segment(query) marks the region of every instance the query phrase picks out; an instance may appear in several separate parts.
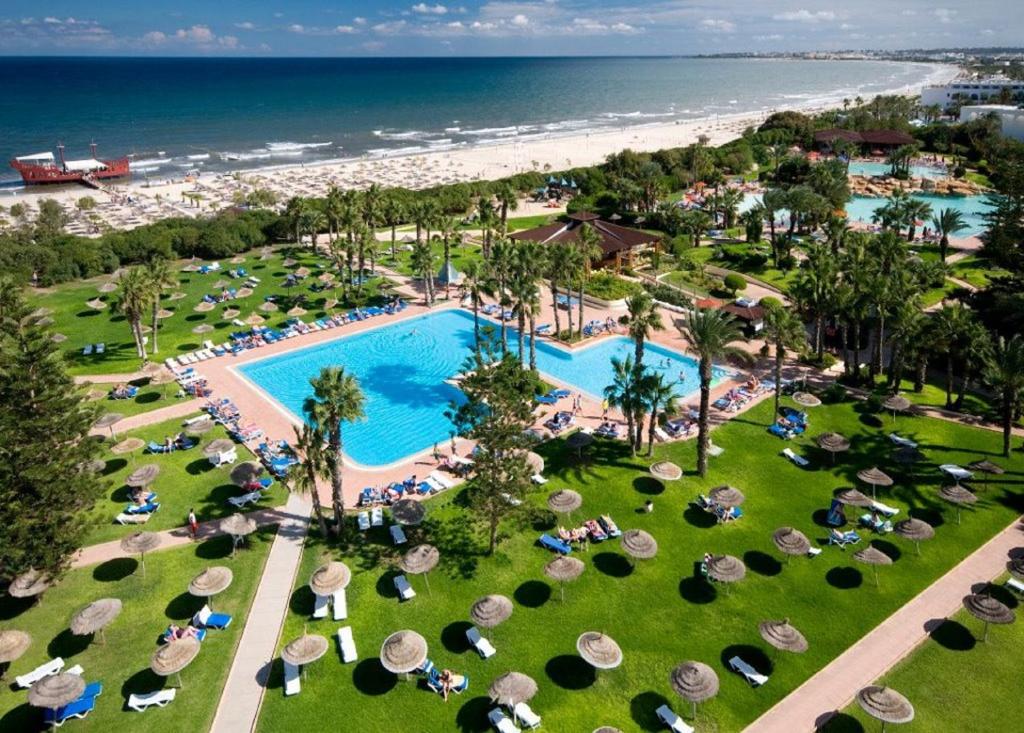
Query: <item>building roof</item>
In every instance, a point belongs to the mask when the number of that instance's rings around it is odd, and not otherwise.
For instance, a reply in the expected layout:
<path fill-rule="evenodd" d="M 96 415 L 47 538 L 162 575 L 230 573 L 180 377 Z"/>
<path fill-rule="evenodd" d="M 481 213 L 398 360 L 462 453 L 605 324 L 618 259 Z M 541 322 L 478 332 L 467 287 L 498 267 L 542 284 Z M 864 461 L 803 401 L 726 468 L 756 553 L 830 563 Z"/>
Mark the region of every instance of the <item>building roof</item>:
<path fill-rule="evenodd" d="M 816 142 L 830 143 L 840 139 L 850 142 L 862 142 L 862 138 L 858 132 L 851 130 L 836 128 L 819 131 L 814 134 L 814 138 Z"/>
<path fill-rule="evenodd" d="M 741 320 L 751 324 L 763 321 L 764 313 L 764 309 L 761 305 L 747 306 L 743 306 L 736 303 L 729 303 L 721 308 L 722 311 L 730 314 Z"/>
<path fill-rule="evenodd" d="M 911 135 L 895 130 L 877 130 L 857 131 L 838 128 L 833 128 L 816 132 L 814 136 L 815 141 L 821 143 L 831 143 L 840 139 L 855 143 L 863 143 L 871 145 L 902 145 L 913 144 L 915 140 Z"/>
<path fill-rule="evenodd" d="M 606 258 L 621 252 L 660 241 L 660 237 L 640 230 L 622 226 L 602 220 L 598 215 L 588 212 L 580 212 L 569 215 L 567 222 L 559 222 L 510 234 L 511 239 L 536 241 L 544 244 L 577 242 L 580 229 L 584 224 L 592 226 L 602 238 L 599 244 Z"/>

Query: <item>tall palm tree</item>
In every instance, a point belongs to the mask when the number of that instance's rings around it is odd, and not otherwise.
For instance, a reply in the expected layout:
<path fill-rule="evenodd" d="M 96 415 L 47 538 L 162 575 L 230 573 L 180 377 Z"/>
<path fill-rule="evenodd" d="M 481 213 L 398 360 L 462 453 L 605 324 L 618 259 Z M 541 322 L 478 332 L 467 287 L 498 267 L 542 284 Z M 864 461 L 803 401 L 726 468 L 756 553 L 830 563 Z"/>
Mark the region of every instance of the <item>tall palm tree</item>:
<path fill-rule="evenodd" d="M 723 228 L 728 229 L 733 227 L 736 221 L 738 210 L 743 201 L 743 194 L 739 189 L 733 188 L 725 188 L 719 196 L 719 210 L 722 215 L 723 224 Z"/>
<path fill-rule="evenodd" d="M 407 215 L 403 202 L 397 195 L 389 194 L 383 198 L 381 209 L 381 218 L 384 225 L 390 228 L 390 239 L 391 257 L 392 261 L 397 260 L 396 237 L 396 230 L 398 225 L 404 222 Z"/>
<path fill-rule="evenodd" d="M 726 358 L 749 360 L 749 355 L 732 344 L 743 339 L 739 325 L 732 316 L 719 310 L 693 309 L 679 330 L 687 343 L 688 351 L 699 358 L 700 402 L 698 422 L 697 469 L 700 476 L 706 476 L 708 464 L 710 393 L 714 362 Z"/>
<path fill-rule="evenodd" d="M 329 188 L 325 199 L 324 212 L 328 225 L 329 239 L 329 243 L 333 242 L 340 232 L 344 215 L 344 210 L 346 205 L 345 201 L 344 192 L 336 186 L 331 185 Z"/>
<path fill-rule="evenodd" d="M 646 291 L 639 291 L 627 299 L 628 323 L 628 331 L 635 344 L 634 355 L 635 364 L 638 369 L 643 369 L 645 340 L 650 338 L 653 331 L 665 329 L 660 310 L 651 295 Z"/>
<path fill-rule="evenodd" d="M 344 528 L 343 463 L 343 423 L 363 419 L 365 398 L 355 377 L 346 373 L 343 367 L 326 367 L 310 381 L 314 392 L 304 400 L 303 407 L 307 420 L 313 427 L 319 440 L 327 444 L 324 459 L 331 480 L 332 502 L 337 532 L 342 535 Z"/>
<path fill-rule="evenodd" d="M 666 380 L 664 374 L 660 372 L 652 372 L 644 377 L 642 387 L 643 396 L 649 410 L 648 439 L 648 457 L 652 456 L 658 422 L 658 416 L 659 412 L 670 414 L 675 411 L 675 405 L 678 395 L 675 391 L 675 384 Z M 640 432 L 638 429 L 638 443 Z"/>
<path fill-rule="evenodd" d="M 701 245 L 701 239 L 703 235 L 712 225 L 712 220 L 710 216 L 707 212 L 700 209 L 692 209 L 685 212 L 681 218 L 682 231 L 690 236 L 693 248 L 699 248 Z"/>
<path fill-rule="evenodd" d="M 508 296 L 508 288 L 514 269 L 514 248 L 510 239 L 500 238 L 492 243 L 489 261 L 491 274 L 496 285 L 496 291 L 500 308 L 504 311 L 510 303 Z M 507 324 L 502 311 L 500 323 L 500 336 L 503 355 L 507 350 Z"/>
<path fill-rule="evenodd" d="M 574 268 L 573 258 L 575 254 L 574 248 L 564 244 L 553 244 L 549 246 L 547 257 L 547 274 L 551 295 L 556 338 L 561 338 L 561 331 L 560 312 L 558 304 L 559 290 L 561 283 L 566 282 L 567 274 L 572 272 Z M 569 326 L 569 331 L 573 330 L 571 308 L 568 310 Z"/>
<path fill-rule="evenodd" d="M 836 258 L 826 245 L 810 243 L 805 246 L 806 259 L 804 265 L 800 270 L 792 289 L 794 300 L 803 313 L 814 323 L 813 347 L 819 360 L 824 354 L 824 330 L 825 320 L 832 307 L 838 272 Z"/>
<path fill-rule="evenodd" d="M 145 269 L 141 267 L 134 267 L 126 271 L 121 277 L 118 283 L 119 288 L 116 299 L 116 307 L 125 317 L 130 329 L 136 346 L 138 357 L 143 360 L 147 359 L 142 330 L 142 318 L 151 305 L 152 291 Z"/>
<path fill-rule="evenodd" d="M 774 369 L 774 379 L 775 380 L 773 422 L 778 414 L 781 392 L 781 377 L 783 364 L 787 350 L 803 351 L 807 345 L 806 331 L 802 320 L 794 313 L 781 304 L 766 309 L 764 320 L 763 336 L 766 344 L 771 344 L 775 350 Z"/>
<path fill-rule="evenodd" d="M 1024 399 L 1024 337 L 1018 334 L 1007 340 L 1000 337 L 988 361 L 985 376 L 987 383 L 998 393 L 1003 433 L 1003 456 L 1010 457 L 1010 444 L 1014 420 L 1020 413 Z"/>
<path fill-rule="evenodd" d="M 303 213 L 310 208 L 310 204 L 308 200 L 300 197 L 293 197 L 288 200 L 285 209 L 285 216 L 295 237 L 296 245 L 301 242 L 302 233 L 301 222 Z"/>
<path fill-rule="evenodd" d="M 443 245 L 443 271 L 445 274 L 445 299 L 448 300 L 450 293 L 450 279 L 449 275 L 451 266 L 451 244 L 453 239 L 457 236 L 459 222 L 457 218 L 449 216 L 441 216 L 438 222 Z"/>
<path fill-rule="evenodd" d="M 500 220 L 500 232 L 501 236 L 507 236 L 508 232 L 508 212 L 518 208 L 518 196 L 514 187 L 508 183 L 501 183 L 495 192 L 495 197 L 498 203 Z"/>
<path fill-rule="evenodd" d="M 490 259 L 492 253 L 493 233 L 494 226 L 496 222 L 496 214 L 492 203 L 490 199 L 482 196 L 477 202 L 477 215 L 482 235 L 482 254 L 485 259 Z"/>
<path fill-rule="evenodd" d="M 945 264 L 949 246 L 949 237 L 966 228 L 966 223 L 961 212 L 951 208 L 940 209 L 932 219 L 932 224 L 935 230 L 940 236 L 940 261 Z"/>
<path fill-rule="evenodd" d="M 634 456 L 636 452 L 636 434 L 638 430 L 635 419 L 638 408 L 644 404 L 640 394 L 639 373 L 635 368 L 632 357 L 628 356 L 621 360 L 612 356 L 613 382 L 605 387 L 604 394 L 610 406 L 619 408 L 625 417 L 627 424 L 627 438 Z"/>
<path fill-rule="evenodd" d="M 933 343 L 937 351 L 945 356 L 946 364 L 946 377 L 945 382 L 946 398 L 945 409 L 954 409 L 953 396 L 954 369 L 957 358 L 961 356 L 964 344 L 972 324 L 972 317 L 969 311 L 960 303 L 944 305 L 939 311 L 934 314 L 932 321 L 932 333 Z"/>
<path fill-rule="evenodd" d="M 319 479 L 329 479 L 323 441 L 311 425 L 304 423 L 301 428 L 295 426 L 296 450 L 304 457 L 300 470 L 289 475 L 293 480 L 295 488 L 301 493 L 309 491 L 321 535 L 325 540 L 328 536 L 327 526 L 318 490 Z"/>
<path fill-rule="evenodd" d="M 411 264 L 413 271 L 423 279 L 425 303 L 428 307 L 432 307 L 434 300 L 434 269 L 435 263 L 433 251 L 429 243 L 419 239 L 415 244 L 411 257 Z"/>
<path fill-rule="evenodd" d="M 543 276 L 546 266 L 547 248 L 541 243 L 528 240 L 515 242 L 515 255 L 513 291 L 515 310 L 518 316 L 520 336 L 520 361 L 523 361 L 522 344 L 524 331 L 530 335 L 529 352 L 529 363 L 531 371 L 536 369 L 536 340 L 534 336 L 536 317 L 540 307 L 538 283 Z"/>
<path fill-rule="evenodd" d="M 592 263 L 600 261 L 603 256 L 603 251 L 600 246 L 602 238 L 595 228 L 589 224 L 585 223 L 580 227 L 575 244 L 582 266 L 578 273 L 579 277 L 578 286 L 578 335 L 582 337 L 583 328 L 585 284 L 590 272 Z"/>
<path fill-rule="evenodd" d="M 925 220 L 932 215 L 932 207 L 928 202 L 920 199 L 911 198 L 906 204 L 904 210 L 907 218 L 905 223 L 907 227 L 907 233 L 906 238 L 908 242 L 913 242 L 916 235 L 917 222 L 920 220 Z"/>
<path fill-rule="evenodd" d="M 300 211 L 298 219 L 298 229 L 300 241 L 302 236 L 309 235 L 311 240 L 311 249 L 316 252 L 317 244 L 317 235 L 326 226 L 326 219 L 323 213 L 315 208 L 310 207 Z"/>
<path fill-rule="evenodd" d="M 151 354 L 158 354 L 159 313 L 161 304 L 161 296 L 163 291 L 177 284 L 178 280 L 172 271 L 168 261 L 162 258 L 154 258 L 147 263 L 145 272 L 151 292 L 151 329 L 152 329 L 150 346 Z"/>
<path fill-rule="evenodd" d="M 462 288 L 464 292 L 470 299 L 474 317 L 474 349 L 479 351 L 480 344 L 479 309 L 485 295 L 491 295 L 493 291 L 490 284 L 489 275 L 487 267 L 481 260 L 471 260 L 466 266 L 463 273 Z"/>

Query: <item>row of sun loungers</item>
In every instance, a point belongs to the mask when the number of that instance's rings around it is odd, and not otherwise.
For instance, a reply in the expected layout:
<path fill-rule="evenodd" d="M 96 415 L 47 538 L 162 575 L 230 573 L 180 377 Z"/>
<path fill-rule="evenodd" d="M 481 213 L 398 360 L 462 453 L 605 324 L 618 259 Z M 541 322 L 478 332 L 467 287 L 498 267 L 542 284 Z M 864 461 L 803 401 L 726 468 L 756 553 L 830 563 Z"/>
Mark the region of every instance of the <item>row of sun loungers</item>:
<path fill-rule="evenodd" d="M 315 619 L 322 619 L 327 617 L 329 605 L 333 612 L 333 619 L 336 621 L 346 620 L 348 614 L 347 609 L 347 597 L 345 589 L 343 588 L 329 596 L 315 595 L 313 617 Z"/>
<path fill-rule="evenodd" d="M 698 496 L 694 503 L 698 507 L 704 511 L 714 515 L 719 523 L 726 523 L 741 518 L 743 514 L 741 507 L 725 507 L 715 502 L 702 494 L 698 494 Z"/>

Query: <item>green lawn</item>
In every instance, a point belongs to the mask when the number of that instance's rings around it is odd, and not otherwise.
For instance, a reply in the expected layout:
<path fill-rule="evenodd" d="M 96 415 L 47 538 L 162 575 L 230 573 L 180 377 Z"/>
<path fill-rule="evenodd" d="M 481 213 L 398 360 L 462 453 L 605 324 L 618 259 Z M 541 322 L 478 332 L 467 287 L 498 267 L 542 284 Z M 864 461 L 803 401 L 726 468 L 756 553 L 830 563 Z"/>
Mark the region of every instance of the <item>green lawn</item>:
<path fill-rule="evenodd" d="M 982 641 L 983 625 L 963 610 L 935 627 L 921 646 L 879 681 L 907 696 L 915 708 L 915 719 L 911 723 L 898 726 L 899 731 L 909 733 L 944 733 L 948 731 L 989 730 L 1010 730 L 1016 727 L 1008 718 L 1017 714 L 1006 702 L 1013 699 L 1012 687 L 1020 672 L 1020 650 L 1024 644 L 1024 627 L 1019 618 L 1012 626 L 991 626 L 987 643 Z M 861 733 L 866 730 L 876 730 L 879 723 L 868 717 L 855 702 L 822 729 L 828 733 Z M 1021 613 L 1019 598 L 1003 587 L 991 587 L 992 595 Z"/>
<path fill-rule="evenodd" d="M 228 437 L 223 426 L 217 426 L 199 439 L 201 444 L 188 450 L 152 455 L 140 451 L 127 455 L 117 456 L 107 452 L 102 456 L 108 463 L 103 475 L 108 487 L 90 515 L 94 525 L 86 540 L 87 545 L 120 538 L 138 529 L 155 531 L 184 526 L 189 509 L 194 507 L 199 521 L 227 516 L 236 510 L 225 501 L 241 492 L 229 480 L 230 467 L 213 468 L 202 452 L 202 446 L 215 439 Z M 123 510 L 129 500 L 129 491 L 123 482 L 134 469 L 149 463 L 158 465 L 161 471 L 152 485 L 161 507 L 145 525 L 120 525 L 112 520 Z M 129 436 L 162 443 L 166 437 L 182 431 L 182 420 L 173 420 L 118 434 L 114 442 L 119 442 Z M 257 506 L 275 506 L 284 502 L 285 489 L 276 482 Z M 238 445 L 239 461 L 255 459 L 246 447 Z"/>
<path fill-rule="evenodd" d="M 933 377 L 925 382 L 921 392 L 914 392 L 913 387 L 913 380 L 904 379 L 901 384 L 900 394 L 916 405 L 927 406 L 945 409 L 946 397 L 944 381 Z M 998 419 L 988 402 L 983 395 L 969 390 L 965 395 L 962 411 L 971 415 L 986 416 Z M 880 395 L 888 394 L 884 391 L 885 378 L 881 377 L 878 381 Z M 956 397 L 956 391 L 954 391 L 954 401 Z"/>
<path fill-rule="evenodd" d="M 170 406 L 177 402 L 176 394 L 181 388 L 176 384 L 150 386 L 148 378 L 143 378 L 129 383 L 139 388 L 134 398 L 114 400 L 108 395 L 115 385 L 107 383 L 100 383 L 83 385 L 81 392 L 86 395 L 91 391 L 104 391 L 104 396 L 94 398 L 103 412 L 116 412 L 126 416 L 131 416 Z"/>
<path fill-rule="evenodd" d="M 987 287 L 991 281 L 991 276 L 995 275 L 1008 274 L 1006 271 L 993 265 L 987 258 L 971 255 L 950 265 L 949 275 L 965 281 L 979 289 Z"/>
<path fill-rule="evenodd" d="M 456 270 L 461 272 L 469 262 L 480 260 L 482 256 L 480 246 L 472 244 L 452 245 L 450 249 L 452 263 Z M 381 259 L 381 263 L 399 273 L 410 276 L 414 274 L 411 264 L 412 252 L 399 246 L 397 262 L 392 260 L 389 253 Z M 444 249 L 443 244 L 435 241 L 431 244 L 436 264 L 435 273 L 440 271 L 443 265 Z"/>
<path fill-rule="evenodd" d="M 100 681 L 104 688 L 88 718 L 68 724 L 75 731 L 137 730 L 186 733 L 208 730 L 273 537 L 274 527 L 265 528 L 250 536 L 249 547 L 230 558 L 231 539 L 223 536 L 195 545 L 150 553 L 146 558 L 146 575 L 143 579 L 137 559 L 119 559 L 71 571 L 34 606 L 5 595 L 0 598 L 0 626 L 27 631 L 33 639 L 28 652 L 11 666 L 9 680 L 58 655 L 64 659 L 67 667 L 81 664 L 87 682 Z M 210 565 L 225 564 L 233 570 L 233 584 L 216 598 L 215 607 L 235 617 L 227 630 L 210 632 L 198 657 L 182 672 L 183 687 L 168 707 L 143 713 L 125 712 L 128 694 L 149 692 L 164 687 L 166 681 L 148 669 L 158 638 L 170 622 L 184 624 L 202 605 L 202 600 L 187 594 L 189 580 Z M 94 600 L 113 597 L 123 601 L 123 611 L 106 631 L 106 644 L 89 644 L 90 637 L 73 636 L 68 628 L 71 616 Z M 28 705 L 26 691 L 5 689 L 0 694 L 0 731 L 24 731 L 41 729 L 42 711 Z"/>
<path fill-rule="evenodd" d="M 665 488 L 648 477 L 649 458 L 631 459 L 621 444 L 600 441 L 587 450 L 582 464 L 561 440 L 541 447 L 551 482 L 530 500 L 538 508 L 532 521 L 504 528 L 507 534 L 494 558 L 483 555 L 483 539 L 466 517 L 461 493 L 431 500 L 426 524 L 410 542 L 428 541 L 440 548 L 442 562 L 430 576 L 431 595 L 420 577 L 410 578 L 418 597 L 400 605 L 391 584 L 397 558 L 382 529 L 361 537 L 347 551 L 330 550 L 354 569 L 347 602 L 360 661 L 342 666 L 334 648 L 312 668 L 299 697 L 283 698 L 280 666 L 276 662 L 260 722 L 261 731 L 321 730 L 342 721 L 354 730 L 387 730 L 400 718 L 416 730 L 486 731 L 487 689 L 493 678 L 511 669 L 531 675 L 540 687 L 531 707 L 544 718 L 544 730 L 585 731 L 609 724 L 630 732 L 662 730 L 653 712 L 663 702 L 686 709 L 668 685 L 668 671 L 686 658 L 710 663 L 722 679 L 719 697 L 702 707 L 702 730 L 738 731 L 1011 521 L 1024 506 L 1021 489 L 1024 455 L 998 459 L 999 434 L 923 418 L 899 418 L 898 431 L 918 441 L 928 458 L 913 478 L 891 464 L 890 420 L 862 414 L 854 403 L 815 408 L 808 437 L 787 444 L 766 434 L 770 401 L 715 431 L 715 444 L 725 449 L 704 480 L 691 474 Z M 870 572 L 851 558 L 853 551 L 826 547 L 820 557 L 782 562 L 769 537 L 776 528 L 788 524 L 803 530 L 816 546 L 828 535 L 822 523 L 834 488 L 855 483 L 856 470 L 874 464 L 894 473 L 898 484 L 880 498 L 937 526 L 937 535 L 919 556 L 899 538 L 863 536 L 897 561 L 881 572 L 881 587 L 876 589 Z M 584 504 L 576 519 L 610 513 L 622 529 L 644 528 L 659 541 L 659 556 L 632 569 L 614 539 L 575 554 L 587 564 L 581 579 L 567 586 L 565 603 L 542 572 L 551 555 L 534 544 L 539 533 L 552 530 L 553 519 L 543 507 L 547 491 L 567 486 L 583 493 Z M 401 628 L 415 629 L 426 637 L 434 663 L 469 675 L 470 690 L 445 704 L 438 696 L 383 671 L 377 658 L 384 637 Z M 1006 467 L 1005 481 L 988 487 L 960 526 L 934 493 L 942 483 L 937 464 L 965 462 L 990 457 Z M 486 634 L 498 649 L 497 656 L 483 662 L 463 640 L 471 602 L 487 593 L 503 593 L 515 601 L 512 619 Z M 314 542 L 302 560 L 283 641 L 309 631 L 331 636 L 340 624 L 330 621 L 310 622 L 312 597 L 304 583 L 324 555 Z M 717 525 L 703 512 L 687 505 L 696 494 L 726 481 L 746 492 L 745 517 L 728 526 Z M 596 675 L 575 654 L 576 637 L 587 630 L 605 631 L 622 645 L 625 660 L 621 668 Z M 810 651 L 800 656 L 771 655 L 756 631 L 760 620 L 787 617 L 809 637 Z M 747 577 L 733 589 L 715 588 L 695 577 L 694 565 L 705 552 L 733 554 L 747 563 Z M 834 466 L 810 441 L 829 429 L 850 436 L 854 447 Z M 736 653 L 772 676 L 768 685 L 753 690 L 724 665 Z M 693 442 L 657 448 L 654 459 L 669 458 L 692 470 Z M 778 455 L 787 446 L 813 461 L 811 470 L 800 470 Z M 639 512 L 648 498 L 655 502 L 652 514 Z"/>

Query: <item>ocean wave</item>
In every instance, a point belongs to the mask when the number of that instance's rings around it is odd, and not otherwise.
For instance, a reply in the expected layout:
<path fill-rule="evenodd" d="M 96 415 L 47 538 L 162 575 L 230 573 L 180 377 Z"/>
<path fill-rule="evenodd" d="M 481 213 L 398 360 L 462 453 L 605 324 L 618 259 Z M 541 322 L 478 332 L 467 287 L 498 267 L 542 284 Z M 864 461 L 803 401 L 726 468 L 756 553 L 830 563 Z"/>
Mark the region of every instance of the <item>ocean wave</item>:
<path fill-rule="evenodd" d="M 202 154 L 195 154 L 186 156 L 188 160 L 193 161 L 197 161 L 208 160 L 212 156 L 208 153 L 204 153 Z"/>
<path fill-rule="evenodd" d="M 132 167 L 137 170 L 141 170 L 144 167 L 148 167 L 155 168 L 172 162 L 172 159 L 168 158 L 158 158 L 154 159 L 132 160 Z"/>
<path fill-rule="evenodd" d="M 417 130 L 398 131 L 386 130 L 374 130 L 373 135 L 383 140 L 401 141 L 406 140 L 427 140 L 431 138 L 437 137 L 440 133 Z"/>
<path fill-rule="evenodd" d="M 333 143 L 329 141 L 325 142 L 315 142 L 303 143 L 286 141 L 284 142 L 270 142 L 266 144 L 266 149 L 275 153 L 300 152 L 307 149 L 312 149 L 331 146 Z"/>
<path fill-rule="evenodd" d="M 648 112 L 635 111 L 627 113 L 611 112 L 602 113 L 600 116 L 607 119 L 635 119 L 673 117 L 675 112 L 662 112 L 658 113 Z"/>
<path fill-rule="evenodd" d="M 508 126 L 504 127 L 479 128 L 463 130 L 461 134 L 477 137 L 489 136 L 496 137 L 509 137 L 517 135 L 522 131 L 530 128 L 533 126 Z"/>

